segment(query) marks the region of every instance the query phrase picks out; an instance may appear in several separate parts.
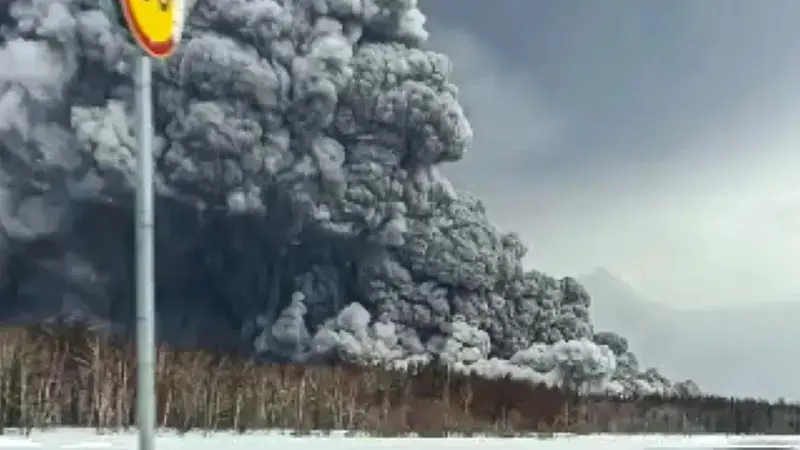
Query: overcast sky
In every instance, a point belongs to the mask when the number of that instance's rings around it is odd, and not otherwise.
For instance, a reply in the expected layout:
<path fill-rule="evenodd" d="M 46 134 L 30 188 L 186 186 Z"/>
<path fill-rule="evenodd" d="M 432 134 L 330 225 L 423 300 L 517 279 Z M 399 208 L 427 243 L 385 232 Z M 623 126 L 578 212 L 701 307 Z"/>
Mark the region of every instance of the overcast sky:
<path fill-rule="evenodd" d="M 453 1 L 421 0 L 423 10 L 428 15 L 431 46 L 452 56 L 461 97 L 477 135 L 467 159 L 446 169 L 457 186 L 471 190 L 486 199 L 491 216 L 505 228 L 519 232 L 530 248 L 527 265 L 558 275 L 581 275 L 601 265 L 622 278 L 650 299 L 684 307 L 788 300 L 800 296 L 800 4 L 795 0 L 640 1 L 636 0 L 463 0 Z"/>

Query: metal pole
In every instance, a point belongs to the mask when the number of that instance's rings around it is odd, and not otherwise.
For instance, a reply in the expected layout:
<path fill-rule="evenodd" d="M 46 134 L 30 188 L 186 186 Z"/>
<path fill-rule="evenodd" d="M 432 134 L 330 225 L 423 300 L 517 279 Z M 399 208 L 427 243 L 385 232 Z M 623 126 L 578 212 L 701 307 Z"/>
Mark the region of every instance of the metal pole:
<path fill-rule="evenodd" d="M 135 232 L 136 248 L 136 326 L 137 348 L 137 422 L 139 436 L 139 450 L 154 450 L 155 408 L 155 378 L 154 355 L 155 350 L 154 261 L 154 212 L 152 147 L 153 135 L 152 75 L 151 58 L 144 53 L 136 57 L 135 77 L 136 97 L 135 104 L 137 125 L 136 136 L 138 145 Z"/>

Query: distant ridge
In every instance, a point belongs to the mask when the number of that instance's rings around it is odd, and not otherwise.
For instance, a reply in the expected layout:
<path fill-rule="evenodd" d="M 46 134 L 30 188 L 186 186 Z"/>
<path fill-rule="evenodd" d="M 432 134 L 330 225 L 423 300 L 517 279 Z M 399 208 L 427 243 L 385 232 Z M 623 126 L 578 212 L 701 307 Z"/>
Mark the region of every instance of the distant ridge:
<path fill-rule="evenodd" d="M 642 365 L 658 367 L 671 379 L 691 378 L 696 381 L 704 391 L 728 395 L 761 397 L 772 399 L 783 397 L 790 400 L 800 400 L 800 384 L 796 380 L 800 370 L 800 359 L 795 358 L 800 337 L 800 302 L 765 301 L 757 304 L 691 310 L 675 308 L 648 300 L 620 277 L 602 267 L 577 278 L 592 296 L 591 314 L 596 330 L 612 330 L 627 338 L 633 351 L 640 356 Z"/>

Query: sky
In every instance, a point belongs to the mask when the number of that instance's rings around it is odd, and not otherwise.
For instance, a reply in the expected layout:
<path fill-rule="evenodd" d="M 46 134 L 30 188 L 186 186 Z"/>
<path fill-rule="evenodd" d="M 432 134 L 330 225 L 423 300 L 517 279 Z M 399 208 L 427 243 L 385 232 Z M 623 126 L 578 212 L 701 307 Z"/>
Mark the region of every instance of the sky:
<path fill-rule="evenodd" d="M 420 0 L 431 34 L 430 47 L 450 55 L 454 66 L 453 80 L 460 88 L 460 98 L 474 128 L 475 140 L 465 159 L 444 169 L 456 186 L 484 197 L 491 217 L 506 230 L 518 232 L 530 248 L 525 265 L 559 276 L 579 276 L 602 266 L 621 278 L 650 300 L 683 307 L 705 307 L 800 300 L 800 78 L 800 2 L 793 0 L 750 1 L 741 0 L 646 2 L 635 0 L 588 1 L 584 0 L 459 0 L 457 9 L 454 2 Z"/>

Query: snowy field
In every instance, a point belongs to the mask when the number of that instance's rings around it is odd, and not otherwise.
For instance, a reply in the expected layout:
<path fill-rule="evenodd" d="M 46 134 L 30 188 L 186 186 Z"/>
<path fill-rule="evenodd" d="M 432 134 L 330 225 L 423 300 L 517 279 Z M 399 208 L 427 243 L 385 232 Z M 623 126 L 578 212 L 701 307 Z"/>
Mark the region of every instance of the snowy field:
<path fill-rule="evenodd" d="M 734 448 L 764 449 L 771 448 L 800 449 L 800 436 L 743 437 L 716 435 L 686 436 L 641 435 L 631 436 L 608 435 L 504 438 L 385 438 L 349 437 L 342 432 L 318 437 L 295 437 L 288 434 L 273 433 L 239 434 L 215 433 L 210 435 L 194 434 L 180 435 L 173 433 L 161 433 L 156 442 L 157 449 L 215 450 L 220 448 L 241 450 L 260 449 L 273 449 L 288 445 L 306 450 L 382 449 L 411 450 L 500 449 L 507 450 L 526 449 L 559 450 L 598 449 L 622 450 L 687 448 L 692 449 L 711 449 Z M 137 445 L 136 435 L 132 433 L 99 435 L 92 430 L 56 430 L 58 431 L 35 432 L 29 437 L 8 435 L 0 437 L 0 448 L 37 449 L 91 449 L 96 450 L 135 449 Z"/>

